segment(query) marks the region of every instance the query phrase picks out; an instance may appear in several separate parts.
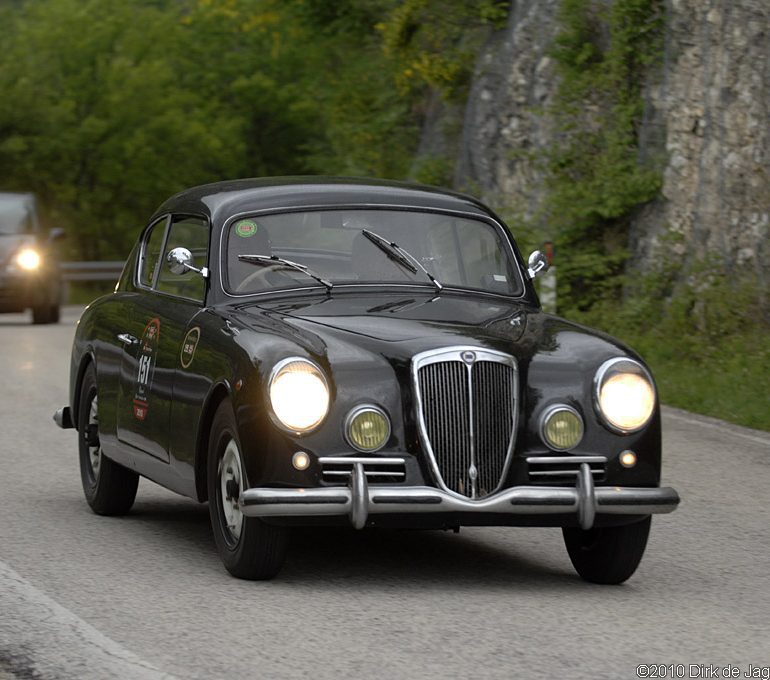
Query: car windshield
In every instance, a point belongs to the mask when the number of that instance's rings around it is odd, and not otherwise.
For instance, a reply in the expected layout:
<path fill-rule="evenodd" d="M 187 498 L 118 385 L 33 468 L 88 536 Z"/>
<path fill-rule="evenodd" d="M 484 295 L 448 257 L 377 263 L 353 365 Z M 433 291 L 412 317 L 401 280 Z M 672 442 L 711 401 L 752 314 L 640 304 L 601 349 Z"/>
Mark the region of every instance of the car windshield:
<path fill-rule="evenodd" d="M 350 209 L 283 213 L 240 218 L 229 225 L 226 236 L 226 289 L 233 294 L 250 294 L 273 290 L 321 285 L 309 275 L 276 260 L 272 263 L 249 261 L 248 255 L 281 258 L 302 265 L 335 285 L 356 284 L 405 284 L 422 285 L 436 290 L 439 286 L 475 289 L 510 295 L 521 294 L 521 280 L 509 246 L 503 241 L 501 232 L 486 221 L 442 213 L 384 209 L 376 210 Z M 380 242 L 372 234 L 383 238 Z M 441 282 L 438 286 L 431 279 Z"/>
<path fill-rule="evenodd" d="M 26 202 L 15 196 L 7 196 L 0 195 L 0 234 L 6 235 L 28 233 L 31 229 L 30 214 Z"/>

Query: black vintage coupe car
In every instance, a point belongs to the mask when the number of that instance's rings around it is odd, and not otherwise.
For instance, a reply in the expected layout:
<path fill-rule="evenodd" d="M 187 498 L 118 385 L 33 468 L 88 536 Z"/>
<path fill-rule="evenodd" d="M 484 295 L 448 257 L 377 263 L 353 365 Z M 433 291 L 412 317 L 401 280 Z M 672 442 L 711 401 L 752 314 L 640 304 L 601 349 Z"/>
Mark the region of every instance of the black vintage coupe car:
<path fill-rule="evenodd" d="M 283 562 L 290 526 L 325 524 L 445 529 L 486 525 L 562 526 L 567 550 L 578 573 L 589 581 L 618 584 L 633 574 L 644 552 L 652 514 L 673 511 L 680 500 L 674 490 L 660 487 L 661 453 L 660 417 L 653 379 L 641 359 L 620 341 L 542 312 L 531 280 L 547 263 L 537 251 L 526 264 L 501 220 L 473 198 L 427 187 L 351 179 L 298 178 L 223 182 L 190 189 L 164 202 L 141 234 L 114 292 L 90 304 L 80 320 L 72 352 L 70 403 L 54 416 L 60 426 L 77 428 L 82 479 L 87 501 L 98 514 L 126 514 L 133 504 L 140 475 L 191 498 L 208 502 L 215 541 L 226 568 L 238 578 L 265 579 L 275 575 Z"/>

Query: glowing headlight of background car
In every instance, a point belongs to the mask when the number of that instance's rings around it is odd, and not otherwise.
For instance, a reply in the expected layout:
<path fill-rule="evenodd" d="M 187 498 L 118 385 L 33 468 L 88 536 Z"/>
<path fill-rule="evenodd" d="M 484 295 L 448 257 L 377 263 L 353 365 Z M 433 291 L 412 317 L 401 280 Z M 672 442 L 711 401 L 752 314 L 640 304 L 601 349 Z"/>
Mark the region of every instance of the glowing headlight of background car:
<path fill-rule="evenodd" d="M 597 410 L 604 421 L 611 429 L 624 433 L 636 432 L 648 424 L 654 411 L 656 396 L 651 376 L 641 364 L 631 359 L 618 358 L 606 361 L 598 370 L 595 377 L 595 399 Z"/>
<path fill-rule="evenodd" d="M 285 428 L 296 433 L 307 433 L 317 427 L 327 415 L 330 399 L 328 386 L 325 377 L 320 369 L 310 361 L 300 358 L 291 358 L 279 362 L 274 369 L 269 384 L 269 396 L 274 415 Z"/>
<path fill-rule="evenodd" d="M 37 251 L 31 248 L 24 248 L 15 255 L 15 264 L 20 268 L 26 271 L 35 271 L 41 266 L 41 256 Z"/>

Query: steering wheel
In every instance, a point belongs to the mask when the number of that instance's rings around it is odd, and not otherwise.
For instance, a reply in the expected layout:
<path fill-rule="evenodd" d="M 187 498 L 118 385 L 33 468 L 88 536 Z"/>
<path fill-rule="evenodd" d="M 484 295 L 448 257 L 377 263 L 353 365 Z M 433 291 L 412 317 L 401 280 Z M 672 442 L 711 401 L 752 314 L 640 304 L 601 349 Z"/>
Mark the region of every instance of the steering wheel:
<path fill-rule="evenodd" d="M 281 264 L 276 264 L 262 267 L 256 271 L 250 274 L 236 287 L 235 292 L 243 292 L 252 289 L 261 289 L 286 285 L 294 281 L 294 279 L 279 270 L 284 268 Z"/>

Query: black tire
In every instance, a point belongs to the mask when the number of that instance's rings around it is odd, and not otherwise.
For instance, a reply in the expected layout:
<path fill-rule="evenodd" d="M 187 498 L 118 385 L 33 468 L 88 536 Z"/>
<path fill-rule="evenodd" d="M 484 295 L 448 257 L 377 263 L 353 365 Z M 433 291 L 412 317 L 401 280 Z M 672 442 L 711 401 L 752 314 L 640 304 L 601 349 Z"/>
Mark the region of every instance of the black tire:
<path fill-rule="evenodd" d="M 138 484 L 138 474 L 114 462 L 102 454 L 98 436 L 98 406 L 96 372 L 92 363 L 87 369 L 82 380 L 78 412 L 78 439 L 81 479 L 86 500 L 93 511 L 100 515 L 122 515 L 129 512 L 134 502 Z M 96 409 L 95 422 L 93 417 L 92 408 Z"/>
<path fill-rule="evenodd" d="M 54 319 L 52 311 L 52 305 L 45 305 L 35 306 L 32 310 L 33 324 L 38 325 L 56 323 L 58 319 Z M 55 308 L 58 314 L 58 307 Z"/>
<path fill-rule="evenodd" d="M 636 570 L 644 554 L 651 525 L 651 517 L 647 516 L 644 520 L 623 526 L 596 528 L 585 531 L 578 528 L 563 528 L 564 541 L 571 560 L 577 572 L 584 580 L 594 583 L 611 585 L 620 584 L 629 578 Z"/>
<path fill-rule="evenodd" d="M 216 545 L 223 564 L 234 577 L 250 580 L 269 580 L 278 573 L 284 562 L 288 540 L 288 528 L 270 525 L 257 518 L 240 517 L 240 529 L 235 528 L 237 524 L 229 525 L 226 517 L 225 502 L 234 507 L 238 504 L 231 501 L 239 495 L 241 481 L 246 479 L 240 456 L 241 447 L 231 403 L 226 399 L 218 408 L 213 418 L 209 442 L 207 466 L 207 479 L 210 517 Z M 233 487 L 225 493 L 223 504 L 222 476 L 229 477 Z M 234 470 L 236 460 L 238 469 Z M 233 477 L 234 472 L 238 482 Z"/>
<path fill-rule="evenodd" d="M 50 323 L 55 324 L 59 323 L 60 319 L 60 304 L 53 304 L 50 308 Z"/>

